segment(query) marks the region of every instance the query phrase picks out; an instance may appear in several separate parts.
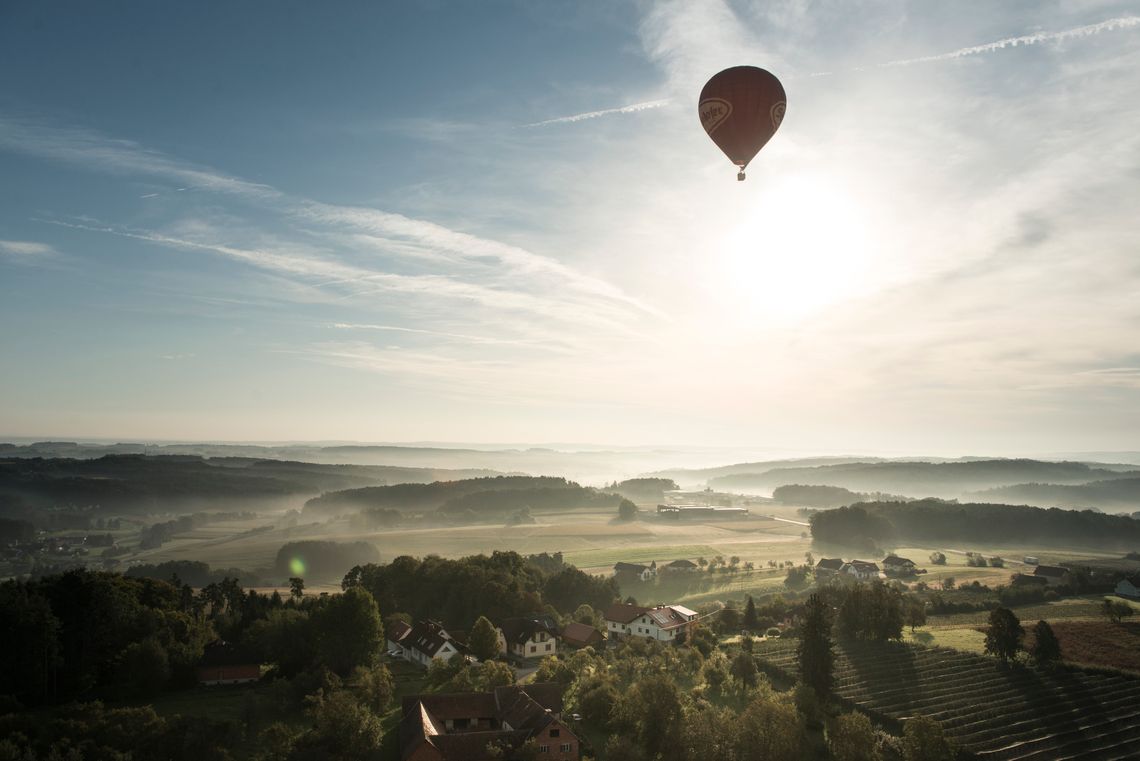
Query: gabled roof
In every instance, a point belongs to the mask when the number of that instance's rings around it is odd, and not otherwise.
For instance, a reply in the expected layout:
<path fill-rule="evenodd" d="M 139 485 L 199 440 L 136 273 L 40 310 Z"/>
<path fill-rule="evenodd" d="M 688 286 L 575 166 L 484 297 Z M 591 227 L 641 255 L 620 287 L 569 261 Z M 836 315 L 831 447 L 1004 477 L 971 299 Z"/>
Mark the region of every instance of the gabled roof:
<path fill-rule="evenodd" d="M 890 555 L 882 560 L 884 565 L 914 565 L 914 562 L 906 558 L 899 557 L 894 555 Z"/>
<path fill-rule="evenodd" d="M 668 629 L 678 627 L 687 623 L 686 619 L 670 607 L 664 606 L 648 611 L 648 615 L 651 621 L 661 628 Z"/>
<path fill-rule="evenodd" d="M 624 624 L 628 624 L 648 611 L 650 609 L 639 606 L 620 603 L 614 603 L 609 606 L 603 615 L 606 620 Z"/>
<path fill-rule="evenodd" d="M 820 569 L 837 570 L 841 569 L 845 562 L 840 558 L 823 558 L 817 562 L 816 567 Z"/>
<path fill-rule="evenodd" d="M 623 572 L 642 573 L 646 571 L 651 570 L 650 567 L 642 564 L 634 564 L 618 561 L 614 567 L 615 572 Z"/>
<path fill-rule="evenodd" d="M 482 761 L 502 756 L 488 755 L 488 745 L 511 750 L 516 749 L 537 732 L 558 719 L 562 710 L 562 688 L 554 683 L 537 683 L 524 686 L 514 685 L 496 688 L 493 692 L 421 695 L 405 696 L 401 702 L 402 717 L 399 729 L 403 758 L 407 758 L 426 742 L 446 761 Z M 449 734 L 445 725 L 448 719 L 468 719 L 482 720 L 493 729 L 461 730 Z"/>
<path fill-rule="evenodd" d="M 868 571 L 878 571 L 879 569 L 878 565 L 874 562 L 864 561 L 853 559 L 847 564 L 859 571 L 867 572 Z"/>
<path fill-rule="evenodd" d="M 700 615 L 696 612 L 684 606 L 678 605 L 671 605 L 670 607 L 675 611 L 683 616 L 688 617 L 697 617 Z"/>
<path fill-rule="evenodd" d="M 1025 574 L 1017 574 L 1013 579 L 1011 583 L 1016 586 L 1045 585 L 1048 583 L 1048 579 L 1042 576 L 1038 576 Z"/>
<path fill-rule="evenodd" d="M 429 657 L 434 657 L 448 642 L 457 650 L 461 650 L 461 645 L 453 640 L 438 622 L 430 620 L 422 620 L 417 622 L 405 636 L 401 642 L 402 645 L 418 651 Z"/>
<path fill-rule="evenodd" d="M 498 710 L 494 695 L 490 693 L 443 693 L 412 696 L 408 696 L 404 698 L 402 707 L 411 707 L 418 702 L 421 707 L 428 712 L 438 724 L 450 719 L 465 718 L 495 718 Z"/>
<path fill-rule="evenodd" d="M 604 639 L 604 635 L 596 628 L 582 623 L 571 621 L 563 627 L 561 635 L 564 641 L 571 645 L 578 646 L 585 646 L 599 643 Z"/>
<path fill-rule="evenodd" d="M 698 568 L 697 564 L 690 560 L 686 559 L 678 559 L 664 565 L 663 568 L 684 569 Z"/>
<path fill-rule="evenodd" d="M 498 716 L 503 723 L 514 730 L 527 730 L 533 732 L 542 728 L 554 720 L 554 714 L 562 711 L 561 691 L 556 684 L 553 691 L 540 688 L 532 696 L 531 689 L 515 685 L 494 688 L 494 699 L 498 706 Z M 545 705 L 535 698 L 535 694 L 552 704 Z"/>
<path fill-rule="evenodd" d="M 386 636 L 387 640 L 394 642 L 400 642 L 412 629 L 411 625 L 401 620 L 396 619 L 388 624 Z"/>
<path fill-rule="evenodd" d="M 1035 567 L 1034 575 L 1052 578 L 1060 578 L 1068 573 L 1068 569 L 1064 567 L 1041 565 Z"/>
<path fill-rule="evenodd" d="M 1124 580 L 1131 584 L 1133 587 L 1140 588 L 1140 575 L 1135 575 L 1124 578 Z"/>
<path fill-rule="evenodd" d="M 504 619 L 500 627 L 508 644 L 522 644 L 534 639 L 537 634 L 544 632 L 556 637 L 559 631 L 548 622 L 542 619 L 550 617 L 544 616 L 533 618 L 512 618 Z"/>

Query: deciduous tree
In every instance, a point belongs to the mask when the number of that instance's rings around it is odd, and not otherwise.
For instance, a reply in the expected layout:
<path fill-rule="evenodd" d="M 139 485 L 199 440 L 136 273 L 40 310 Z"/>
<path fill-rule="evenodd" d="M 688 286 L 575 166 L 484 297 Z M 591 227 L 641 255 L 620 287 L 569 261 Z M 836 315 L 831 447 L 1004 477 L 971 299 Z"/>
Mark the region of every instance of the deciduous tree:
<path fill-rule="evenodd" d="M 1030 654 L 1036 663 L 1041 666 L 1046 666 L 1061 660 L 1062 656 L 1061 647 L 1051 626 L 1045 620 L 1039 620 L 1034 629 L 1034 642 L 1030 649 Z"/>
<path fill-rule="evenodd" d="M 1022 648 L 1024 630 L 1016 616 L 1008 608 L 1000 607 L 990 612 L 989 623 L 985 638 L 985 652 L 996 656 L 1004 663 L 1013 658 Z"/>
<path fill-rule="evenodd" d="M 876 738 L 874 728 L 867 716 L 857 712 L 850 712 L 837 717 L 828 730 L 828 746 L 835 761 L 876 761 L 880 758 L 876 745 Z"/>

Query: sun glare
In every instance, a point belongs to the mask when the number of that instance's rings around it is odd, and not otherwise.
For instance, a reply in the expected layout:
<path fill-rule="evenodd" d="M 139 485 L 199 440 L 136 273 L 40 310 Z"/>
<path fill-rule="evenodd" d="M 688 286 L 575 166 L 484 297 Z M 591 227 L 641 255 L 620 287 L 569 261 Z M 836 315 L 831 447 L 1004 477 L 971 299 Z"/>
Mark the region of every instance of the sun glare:
<path fill-rule="evenodd" d="M 767 184 L 750 202 L 739 225 L 723 237 L 715 257 L 717 273 L 714 284 L 721 302 L 739 319 L 754 322 L 761 320 L 796 321 L 858 293 L 864 279 L 868 247 L 865 214 L 852 194 L 833 178 L 818 174 L 799 174 Z"/>

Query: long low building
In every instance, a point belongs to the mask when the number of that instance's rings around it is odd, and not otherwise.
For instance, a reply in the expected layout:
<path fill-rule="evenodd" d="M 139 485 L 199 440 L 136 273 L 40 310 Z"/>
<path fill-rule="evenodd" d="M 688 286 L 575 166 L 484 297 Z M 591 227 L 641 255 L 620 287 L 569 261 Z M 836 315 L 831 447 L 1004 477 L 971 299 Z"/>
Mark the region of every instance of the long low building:
<path fill-rule="evenodd" d="M 728 518 L 748 516 L 749 512 L 747 508 L 739 507 L 700 505 L 684 505 L 658 504 L 657 513 L 660 518 L 691 519 Z"/>

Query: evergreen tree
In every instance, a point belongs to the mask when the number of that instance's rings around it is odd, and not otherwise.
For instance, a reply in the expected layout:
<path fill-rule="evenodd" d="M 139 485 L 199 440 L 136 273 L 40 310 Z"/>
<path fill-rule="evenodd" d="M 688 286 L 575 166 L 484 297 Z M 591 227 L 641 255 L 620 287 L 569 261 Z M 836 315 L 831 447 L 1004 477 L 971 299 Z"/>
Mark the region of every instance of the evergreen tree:
<path fill-rule="evenodd" d="M 757 668 L 753 657 L 750 652 L 746 652 L 742 651 L 733 659 L 731 667 L 731 673 L 734 679 L 738 681 L 743 685 L 747 687 L 752 687 L 756 685 L 757 681 Z"/>
<path fill-rule="evenodd" d="M 469 647 L 471 654 L 481 661 L 493 660 L 500 652 L 498 632 L 494 625 L 484 616 L 480 616 L 471 631 L 469 638 Z"/>
<path fill-rule="evenodd" d="M 754 600 L 752 596 L 748 595 L 743 618 L 743 627 L 751 631 L 758 627 L 759 620 Z"/>
<path fill-rule="evenodd" d="M 989 617 L 989 625 L 985 639 L 985 653 L 996 655 L 1003 663 L 1013 658 L 1022 648 L 1022 642 L 1024 635 L 1024 630 L 1016 616 L 1008 608 L 1000 607 L 992 611 Z"/>
<path fill-rule="evenodd" d="M 1045 666 L 1060 661 L 1062 657 L 1060 644 L 1051 627 L 1046 621 L 1040 619 L 1034 628 L 1034 643 L 1030 649 L 1030 653 L 1036 663 L 1041 666 Z"/>
<path fill-rule="evenodd" d="M 819 594 L 813 594 L 809 598 L 805 606 L 803 623 L 799 642 L 797 646 L 797 657 L 803 682 L 815 690 L 822 697 L 827 695 L 832 688 L 834 659 L 833 649 L 831 611 Z"/>

